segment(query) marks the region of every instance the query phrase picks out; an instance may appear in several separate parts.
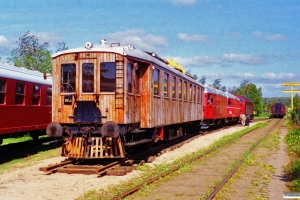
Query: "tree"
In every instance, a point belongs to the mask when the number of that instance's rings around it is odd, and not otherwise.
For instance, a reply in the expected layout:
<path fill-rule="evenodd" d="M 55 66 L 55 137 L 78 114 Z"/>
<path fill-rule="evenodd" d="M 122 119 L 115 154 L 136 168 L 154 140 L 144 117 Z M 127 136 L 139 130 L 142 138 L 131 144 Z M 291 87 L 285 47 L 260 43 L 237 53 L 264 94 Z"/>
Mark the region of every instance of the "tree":
<path fill-rule="evenodd" d="M 13 49 L 11 52 L 11 57 L 7 60 L 13 62 L 15 66 L 22 67 L 33 70 L 36 70 L 45 73 L 51 73 L 52 64 L 51 63 L 51 52 L 52 51 L 48 50 L 49 45 L 48 43 L 44 43 L 40 45 L 36 36 L 32 35 L 31 36 L 29 31 L 28 31 L 17 41 L 18 45 L 18 47 Z"/>
<path fill-rule="evenodd" d="M 203 85 L 205 85 L 206 81 L 206 76 L 204 75 L 200 78 L 202 79 L 199 79 L 198 83 L 199 82 Z"/>
<path fill-rule="evenodd" d="M 58 43 L 58 46 L 56 50 L 56 53 L 60 51 L 67 50 L 68 50 L 68 47 L 67 47 L 65 42 L 63 41 L 60 43 Z"/>
<path fill-rule="evenodd" d="M 226 86 L 221 86 L 220 90 L 224 92 L 227 92 Z"/>
<path fill-rule="evenodd" d="M 260 88 L 257 89 L 256 85 L 251 83 L 247 80 L 243 80 L 238 89 L 237 89 L 235 94 L 240 95 L 246 97 L 250 99 L 254 102 L 254 109 L 258 115 L 262 113 L 263 111 L 263 104 L 262 93 L 262 89 Z"/>
<path fill-rule="evenodd" d="M 216 79 L 212 85 L 212 87 L 219 90 L 221 87 L 221 83 L 220 85 L 221 79 Z"/>

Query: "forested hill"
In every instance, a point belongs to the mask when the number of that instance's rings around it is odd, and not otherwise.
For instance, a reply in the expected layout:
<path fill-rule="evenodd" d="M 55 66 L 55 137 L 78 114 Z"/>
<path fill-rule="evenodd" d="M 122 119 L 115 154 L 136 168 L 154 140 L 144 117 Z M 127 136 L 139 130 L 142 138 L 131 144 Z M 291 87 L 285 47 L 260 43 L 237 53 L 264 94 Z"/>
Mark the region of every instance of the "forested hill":
<path fill-rule="evenodd" d="M 267 97 L 269 98 L 263 98 L 263 101 L 264 105 L 269 105 L 275 103 L 283 103 L 286 107 L 290 107 L 291 102 L 291 98 L 289 97 L 269 97 L 271 98 Z"/>

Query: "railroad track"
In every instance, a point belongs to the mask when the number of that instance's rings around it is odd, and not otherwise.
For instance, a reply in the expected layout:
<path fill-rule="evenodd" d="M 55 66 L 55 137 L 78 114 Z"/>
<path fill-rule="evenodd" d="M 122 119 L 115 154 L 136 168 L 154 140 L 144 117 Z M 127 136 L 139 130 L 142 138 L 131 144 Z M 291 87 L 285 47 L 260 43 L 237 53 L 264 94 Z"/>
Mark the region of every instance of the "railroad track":
<path fill-rule="evenodd" d="M 264 137 L 281 124 L 282 119 L 275 119 L 270 121 L 269 125 L 260 129 L 251 130 L 251 131 L 239 137 L 238 141 L 234 142 L 229 140 L 229 144 L 224 147 L 224 145 L 217 147 L 171 169 L 149 180 L 142 184 L 128 190 L 111 199 L 121 199 L 125 197 L 128 199 L 139 199 L 138 195 L 129 196 L 147 185 L 152 183 L 161 178 L 167 176 L 173 172 L 177 171 L 180 168 L 192 162 L 196 162 L 193 166 L 191 171 L 178 176 L 174 179 L 169 181 L 164 181 L 157 187 L 153 189 L 152 193 L 153 195 L 148 196 L 146 199 L 155 199 L 160 198 L 171 199 L 176 197 L 176 199 L 212 199 L 222 187 L 244 162 L 247 157 L 258 145 L 262 141 Z M 204 156 L 210 154 L 212 155 L 207 157 Z"/>
<path fill-rule="evenodd" d="M 182 146 L 183 145 L 190 142 L 195 139 L 204 135 L 213 133 L 232 126 L 225 126 L 221 128 L 214 129 L 193 133 L 176 139 L 158 146 L 154 146 L 146 150 L 130 155 L 127 158 L 114 161 L 105 160 L 107 161 L 102 161 L 78 160 L 67 160 L 44 167 L 40 167 L 39 170 L 43 171 L 47 174 L 57 173 L 80 174 L 94 174 L 99 176 L 108 175 L 115 175 L 120 176 L 125 175 L 135 169 L 138 165 L 142 165 L 145 163 L 150 163 L 154 161 L 156 157 L 161 155 L 166 152 L 171 151 Z M 264 118 L 259 120 L 255 120 L 255 122 L 265 120 Z M 239 124 L 234 126 L 240 126 Z"/>

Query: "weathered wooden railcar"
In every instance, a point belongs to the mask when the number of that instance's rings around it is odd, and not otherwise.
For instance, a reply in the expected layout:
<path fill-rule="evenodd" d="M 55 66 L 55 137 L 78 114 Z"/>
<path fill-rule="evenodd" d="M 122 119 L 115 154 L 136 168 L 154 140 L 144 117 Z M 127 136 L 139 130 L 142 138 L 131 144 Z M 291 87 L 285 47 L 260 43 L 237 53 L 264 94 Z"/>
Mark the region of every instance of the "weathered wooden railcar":
<path fill-rule="evenodd" d="M 227 108 L 226 104 L 227 102 L 227 98 L 224 92 L 221 91 L 216 89 L 209 86 L 205 86 L 204 95 L 204 119 L 203 123 L 202 128 L 206 128 L 212 125 L 224 125 L 227 117 Z"/>
<path fill-rule="evenodd" d="M 273 104 L 272 105 L 272 117 L 276 118 L 280 117 L 278 118 L 283 118 L 286 114 L 286 109 L 284 104 L 280 103 L 275 103 Z"/>
<path fill-rule="evenodd" d="M 63 141 L 62 155 L 72 158 L 81 159 L 120 158 L 126 156 L 127 148 L 137 145 L 160 141 L 169 140 L 182 136 L 189 130 L 198 130 L 203 119 L 203 86 L 192 78 L 167 65 L 166 61 L 160 58 L 154 53 L 145 52 L 130 46 L 122 46 L 118 43 L 107 45 L 105 40 L 101 40 L 101 44 L 93 46 L 89 41 L 84 47 L 62 51 L 53 55 L 53 112 L 52 121 L 47 128 L 47 135 L 52 136 L 63 136 Z"/>
<path fill-rule="evenodd" d="M 30 70 L 24 68 L 16 67 L 7 63 L 0 62 L 0 145 L 4 138 L 12 134 L 16 134 L 23 135 L 28 133 L 36 140 L 41 134 L 45 134 L 45 130 L 47 126 L 51 121 L 52 85 L 52 79 L 50 75 L 45 75 L 39 72 Z"/>

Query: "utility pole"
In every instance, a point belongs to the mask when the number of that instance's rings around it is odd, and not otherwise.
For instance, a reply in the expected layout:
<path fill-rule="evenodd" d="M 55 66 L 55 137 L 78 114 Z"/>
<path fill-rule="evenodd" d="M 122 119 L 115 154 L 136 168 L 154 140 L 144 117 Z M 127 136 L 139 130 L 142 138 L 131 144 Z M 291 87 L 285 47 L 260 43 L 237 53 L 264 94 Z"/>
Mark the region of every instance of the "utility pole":
<path fill-rule="evenodd" d="M 293 97 L 295 92 L 300 92 L 300 90 L 294 90 L 294 86 L 300 86 L 300 82 L 285 82 L 284 81 L 283 86 L 291 86 L 291 89 L 289 90 L 282 90 L 282 92 L 287 93 L 291 93 L 291 110 L 293 110 Z"/>

